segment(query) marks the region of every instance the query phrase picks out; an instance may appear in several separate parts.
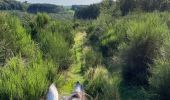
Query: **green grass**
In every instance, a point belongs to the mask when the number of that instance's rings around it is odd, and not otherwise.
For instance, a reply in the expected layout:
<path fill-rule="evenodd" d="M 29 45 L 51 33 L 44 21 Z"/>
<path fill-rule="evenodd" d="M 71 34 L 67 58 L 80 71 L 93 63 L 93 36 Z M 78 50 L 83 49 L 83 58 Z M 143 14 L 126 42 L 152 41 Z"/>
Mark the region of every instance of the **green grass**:
<path fill-rule="evenodd" d="M 75 56 L 75 61 L 65 74 L 64 73 L 65 82 L 64 84 L 60 89 L 61 94 L 70 94 L 72 91 L 76 82 L 79 81 L 81 83 L 85 82 L 84 81 L 84 78 L 82 74 L 81 73 L 81 68 L 84 62 L 82 59 L 84 54 L 83 53 L 83 48 L 82 48 L 84 44 L 84 39 L 86 35 L 86 33 L 84 33 L 79 32 L 74 36 L 76 37 L 74 39 L 75 43 L 72 49 L 73 49 L 72 51 L 74 52 Z"/>

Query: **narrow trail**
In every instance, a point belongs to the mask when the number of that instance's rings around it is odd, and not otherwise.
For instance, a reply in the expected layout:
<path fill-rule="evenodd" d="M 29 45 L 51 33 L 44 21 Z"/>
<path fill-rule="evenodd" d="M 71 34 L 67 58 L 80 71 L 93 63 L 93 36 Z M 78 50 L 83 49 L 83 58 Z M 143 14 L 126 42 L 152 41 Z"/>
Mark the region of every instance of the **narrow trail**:
<path fill-rule="evenodd" d="M 83 46 L 85 41 L 86 35 L 86 34 L 87 33 L 83 32 L 84 33 L 81 32 L 77 33 L 74 39 L 75 43 L 74 48 L 73 46 L 73 50 L 75 55 L 76 60 L 74 65 L 71 67 L 70 72 L 74 77 L 76 79 L 72 79 L 76 82 L 78 81 L 83 82 L 84 81 L 83 76 L 81 74 L 81 66 L 82 66 L 84 62 L 83 61 L 83 57 L 84 53 L 83 55 L 84 46 Z"/>
<path fill-rule="evenodd" d="M 79 32 L 75 35 L 74 40 L 75 43 L 72 49 L 72 51 L 74 54 L 74 56 L 75 60 L 70 68 L 66 73 L 65 80 L 66 78 L 66 84 L 61 87 L 63 91 L 61 91 L 65 94 L 67 94 L 71 93 L 76 82 L 79 81 L 81 83 L 85 82 L 84 81 L 83 75 L 81 73 L 81 66 L 82 66 L 84 62 L 83 59 L 83 57 L 84 53 L 83 55 L 84 46 L 83 46 L 85 42 L 86 34 L 85 32 Z"/>

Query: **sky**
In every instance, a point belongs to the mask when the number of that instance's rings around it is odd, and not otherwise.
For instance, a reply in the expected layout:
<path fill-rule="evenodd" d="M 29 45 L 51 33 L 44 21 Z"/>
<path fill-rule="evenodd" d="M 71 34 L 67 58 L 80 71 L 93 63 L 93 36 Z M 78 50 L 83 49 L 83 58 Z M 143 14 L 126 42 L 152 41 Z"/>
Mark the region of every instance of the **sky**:
<path fill-rule="evenodd" d="M 59 5 L 76 5 L 74 4 L 81 5 L 87 5 L 95 3 L 98 3 L 102 1 L 103 0 L 17 0 L 23 2 L 24 1 L 28 1 L 30 3 L 47 3 Z"/>

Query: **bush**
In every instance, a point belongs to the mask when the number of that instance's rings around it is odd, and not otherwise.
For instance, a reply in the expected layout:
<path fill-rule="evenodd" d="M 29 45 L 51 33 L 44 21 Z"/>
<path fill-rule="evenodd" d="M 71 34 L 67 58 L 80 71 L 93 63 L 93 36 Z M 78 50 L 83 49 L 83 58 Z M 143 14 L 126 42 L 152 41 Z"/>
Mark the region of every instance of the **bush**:
<path fill-rule="evenodd" d="M 93 68 L 97 67 L 97 65 L 102 63 L 102 55 L 98 52 L 96 52 L 91 48 L 90 47 L 88 48 L 89 47 L 85 48 L 84 52 L 85 54 L 84 53 L 85 62 L 86 62 L 84 67 L 83 70 L 83 71 L 87 71 L 88 69 L 92 67 Z"/>
<path fill-rule="evenodd" d="M 89 69 L 88 74 L 87 72 L 86 77 L 85 81 L 86 80 L 84 84 L 85 84 L 85 89 L 90 96 L 92 96 L 98 100 L 111 100 L 111 99 L 113 100 L 114 98 L 118 98 L 118 96 L 116 90 L 116 85 L 118 81 L 118 78 L 112 78 L 107 70 L 108 69 L 103 68 L 105 67 L 99 67 L 99 66 L 95 69 Z"/>
<path fill-rule="evenodd" d="M 1 68 L 0 69 L 0 99 L 4 100 L 16 100 L 14 99 L 23 100 L 35 100 L 40 99 L 40 97 L 44 96 L 49 84 L 55 80 L 57 73 L 58 64 L 57 66 L 57 62 L 55 66 L 54 66 L 52 61 L 48 59 L 44 60 L 43 61 L 41 52 L 35 44 L 31 39 L 31 36 L 27 34 L 23 27 L 21 25 L 19 20 L 15 17 L 5 13 L 1 13 L 0 16 L 0 27 L 1 25 L 0 32 L 0 42 L 2 47 L 0 51 L 0 53 L 5 60 L 4 60 Z"/>
<path fill-rule="evenodd" d="M 143 88 L 141 87 L 131 86 L 123 85 L 125 84 L 120 84 L 119 86 L 120 100 L 149 100 L 149 95 L 147 91 Z"/>
<path fill-rule="evenodd" d="M 125 62 L 125 66 L 123 68 L 122 74 L 123 82 L 128 85 L 129 84 L 139 86 L 143 86 L 145 87 L 149 85 L 149 78 L 151 74 L 151 70 L 150 72 L 151 67 L 154 63 L 154 61 L 161 53 L 161 49 L 167 39 L 168 30 L 166 25 L 157 15 L 153 14 L 154 15 L 148 15 L 141 17 L 141 19 L 140 20 L 136 20 L 130 21 L 128 27 L 129 25 L 128 31 L 127 29 L 128 39 L 131 41 L 127 44 L 124 57 Z"/>
<path fill-rule="evenodd" d="M 22 58 L 18 57 L 14 57 L 10 59 L 4 67 L 0 69 L 0 95 L 1 93 L 0 99 L 13 100 L 13 99 L 26 100 L 35 99 L 39 99 L 44 96 L 50 82 L 48 79 L 49 76 L 47 76 L 49 72 L 49 68 L 50 69 L 54 66 L 50 63 L 44 62 L 44 63 L 41 61 L 32 63 L 32 64 L 26 66 L 26 64 L 24 63 Z M 49 66 L 51 67 L 48 67 Z"/>
<path fill-rule="evenodd" d="M 123 20 L 116 20 L 114 25 L 109 26 L 106 32 L 104 32 L 104 34 L 100 41 L 100 46 L 102 53 L 104 57 L 111 57 L 116 54 L 119 50 L 119 46 L 128 41 L 127 36 L 127 21 Z"/>
<path fill-rule="evenodd" d="M 37 26 L 37 27 L 42 28 L 44 28 L 48 23 L 49 25 L 50 19 L 50 18 L 47 14 L 43 13 L 38 13 L 35 19 Z"/>
<path fill-rule="evenodd" d="M 150 83 L 151 81 L 151 85 L 154 96 L 153 94 L 152 98 L 157 98 L 154 100 L 169 100 L 170 96 L 170 89 L 169 91 L 170 85 L 170 71 L 169 62 L 168 62 L 164 60 L 159 60 L 156 64 L 156 65 L 154 69 L 153 78 L 152 76 Z"/>
<path fill-rule="evenodd" d="M 66 69 L 69 67 L 71 60 L 71 55 L 70 48 L 69 44 L 71 44 L 73 40 L 72 41 L 73 35 L 65 28 L 69 28 L 71 29 L 69 25 L 64 26 L 64 24 L 59 22 L 55 21 L 52 22 L 50 17 L 46 14 L 42 13 L 44 14 L 39 13 L 36 17 L 34 17 L 33 23 L 30 23 L 31 31 L 31 35 L 33 40 L 37 42 L 38 42 L 40 48 L 43 53 L 43 58 L 46 59 L 50 59 L 57 64 L 59 64 L 61 70 L 62 69 Z M 59 27 L 56 29 L 54 28 Z M 68 32 L 70 33 L 67 33 Z"/>
<path fill-rule="evenodd" d="M 35 54 L 37 54 L 39 53 L 34 43 L 31 39 L 31 37 L 27 34 L 25 30 L 22 26 L 19 20 L 14 16 L 10 15 L 6 13 L 1 13 L 0 16 L 0 39 L 1 39 L 0 41 L 3 43 L 4 47 L 4 52 L 6 52 L 5 56 L 4 54 L 5 59 L 7 59 L 11 57 L 15 56 L 19 54 L 27 60 L 31 58 L 31 60 L 32 60 L 36 59 Z M 32 59 L 33 58 L 35 59 Z"/>
<path fill-rule="evenodd" d="M 63 37 L 67 43 L 68 43 L 70 47 L 73 45 L 74 41 L 73 26 L 73 25 L 71 21 L 61 21 L 57 20 L 53 22 L 51 26 L 51 31 L 54 33 L 59 33 L 62 37 L 63 35 Z"/>
<path fill-rule="evenodd" d="M 57 33 L 53 33 L 47 30 L 41 30 L 39 34 L 38 35 L 38 41 L 41 49 L 44 55 L 44 58 L 48 58 L 51 59 L 58 64 L 59 64 L 61 70 L 62 69 L 67 69 L 69 66 L 71 62 L 71 54 L 70 49 L 68 45 L 64 39 L 61 35 Z"/>

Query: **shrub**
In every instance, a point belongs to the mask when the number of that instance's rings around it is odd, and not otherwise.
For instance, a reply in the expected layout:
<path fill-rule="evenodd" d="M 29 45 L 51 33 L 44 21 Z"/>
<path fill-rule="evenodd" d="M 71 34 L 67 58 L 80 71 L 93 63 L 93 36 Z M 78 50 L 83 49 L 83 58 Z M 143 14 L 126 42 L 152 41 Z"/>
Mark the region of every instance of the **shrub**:
<path fill-rule="evenodd" d="M 122 84 L 119 85 L 120 100 L 149 100 L 149 94 L 148 93 L 144 88 L 135 86 L 129 86 Z"/>
<path fill-rule="evenodd" d="M 44 58 L 48 57 L 47 58 L 51 59 L 58 64 L 59 64 L 61 70 L 62 69 L 67 69 L 69 66 L 71 62 L 71 54 L 70 49 L 64 38 L 59 34 L 57 33 L 53 33 L 47 30 L 41 30 L 38 34 L 38 39 L 39 45 L 44 55 L 43 54 Z"/>
<path fill-rule="evenodd" d="M 21 25 L 19 20 L 14 16 L 5 13 L 1 13 L 0 16 L 0 42 L 2 47 L 0 51 L 0 53 L 5 60 L 6 61 L 2 61 L 3 63 L 1 68 L 0 69 L 0 99 L 4 100 L 16 100 L 14 99 L 23 100 L 36 100 L 41 98 L 45 93 L 49 84 L 55 80 L 57 74 L 57 70 L 58 66 L 56 62 L 55 65 L 56 63 L 55 67 L 53 63 L 50 59 L 43 60 L 41 52 L 35 44 L 31 39 L 30 35 L 26 33 L 25 29 Z"/>
<path fill-rule="evenodd" d="M 50 18 L 47 14 L 43 13 L 38 13 L 35 19 L 36 23 L 38 27 L 43 28 L 49 23 L 50 19 Z"/>
<path fill-rule="evenodd" d="M 69 45 L 71 47 L 74 42 L 74 35 L 72 31 L 73 31 L 73 26 L 72 28 L 73 25 L 71 21 L 61 21 L 57 20 L 53 22 L 51 26 L 51 31 L 54 33 L 59 33 L 62 37 L 63 35 L 63 37 L 65 40 Z"/>
<path fill-rule="evenodd" d="M 128 41 L 127 36 L 127 21 L 123 20 L 117 20 L 114 25 L 110 25 L 107 30 L 108 31 L 104 32 L 104 34 L 100 41 L 100 46 L 102 53 L 104 57 L 111 57 L 116 54 L 119 50 L 119 46 L 124 43 Z"/>
<path fill-rule="evenodd" d="M 8 51 L 10 51 L 13 55 L 17 55 L 17 54 L 21 53 L 21 56 L 27 58 L 31 58 L 35 56 L 36 52 L 36 48 L 33 41 L 32 42 L 31 38 L 28 34 L 27 35 L 25 30 L 22 26 L 19 20 L 14 16 L 12 16 L 6 13 L 1 13 L 0 16 L 0 27 L 1 25 L 0 32 L 0 37 L 1 41 L 3 41 L 5 46 L 5 50 Z"/>
<path fill-rule="evenodd" d="M 46 59 L 50 59 L 57 64 L 59 64 L 61 70 L 62 69 L 67 69 L 69 66 L 71 61 L 71 55 L 69 43 L 71 44 L 72 40 L 72 34 L 66 33 L 69 31 L 64 29 L 66 28 L 70 28 L 71 29 L 69 25 L 65 27 L 64 24 L 56 21 L 53 23 L 48 15 L 43 13 L 38 13 L 33 22 L 30 23 L 31 27 L 31 33 L 32 39 L 38 43 L 41 50 L 43 54 L 43 58 Z M 56 29 L 54 28 L 59 27 Z M 64 27 L 62 29 L 63 25 Z"/>
<path fill-rule="evenodd" d="M 170 71 L 169 62 L 168 62 L 164 60 L 159 60 L 156 64 L 156 65 L 154 69 L 153 78 L 152 76 L 150 83 L 151 81 L 151 85 L 154 96 L 153 94 L 152 98 L 157 98 L 154 100 L 169 100 L 170 96 L 170 89 L 169 91 L 170 85 Z"/>
<path fill-rule="evenodd" d="M 89 69 L 88 73 L 86 75 L 86 80 L 84 84 L 85 84 L 85 89 L 89 95 L 90 95 L 99 100 L 108 100 L 112 99 L 113 100 L 113 99 L 118 97 L 116 91 L 116 84 L 117 82 L 115 81 L 118 81 L 118 78 L 112 78 L 107 70 L 108 69 L 106 69 L 103 67 L 98 67 L 95 69 Z"/>
<path fill-rule="evenodd" d="M 138 20 L 134 20 L 129 22 L 127 33 L 128 34 L 128 38 L 130 41 L 127 45 L 126 47 L 124 59 L 125 61 L 125 65 L 123 68 L 122 74 L 123 82 L 128 85 L 129 84 L 139 86 L 144 86 L 144 87 L 149 85 L 149 80 L 148 80 L 151 74 L 151 70 L 150 72 L 151 67 L 154 63 L 154 61 L 161 53 L 161 49 L 164 44 L 164 41 L 165 43 L 168 32 L 168 30 L 166 24 L 163 22 L 162 22 L 160 18 L 154 14 L 152 15 L 148 15 Z"/>
<path fill-rule="evenodd" d="M 0 74 L 0 95 L 1 93 L 0 99 L 5 99 L 9 100 L 9 99 L 13 100 L 14 99 L 27 100 L 34 99 L 38 99 L 44 95 L 46 91 L 49 84 L 49 80 L 47 78 L 48 69 L 47 65 L 49 65 L 49 63 L 43 63 L 40 61 L 41 63 L 35 62 L 27 66 L 25 64 L 22 59 L 23 58 L 17 57 L 12 57 L 2 69 L 1 67 Z M 51 63 L 50 66 L 52 66 Z"/>
<path fill-rule="evenodd" d="M 85 62 L 86 62 L 84 68 L 83 66 L 83 71 L 87 71 L 88 69 L 92 67 L 93 68 L 97 67 L 97 65 L 102 63 L 102 55 L 98 52 L 94 51 L 92 48 L 88 47 L 87 46 L 84 50 L 84 54 Z"/>

